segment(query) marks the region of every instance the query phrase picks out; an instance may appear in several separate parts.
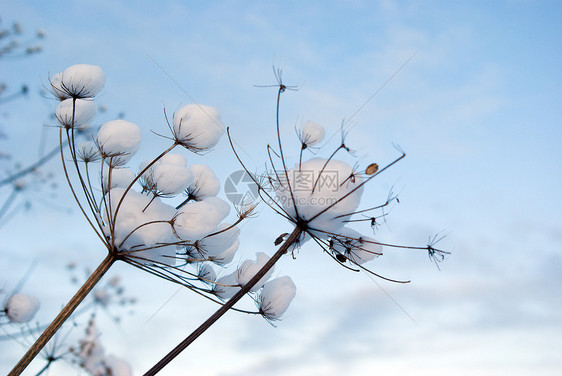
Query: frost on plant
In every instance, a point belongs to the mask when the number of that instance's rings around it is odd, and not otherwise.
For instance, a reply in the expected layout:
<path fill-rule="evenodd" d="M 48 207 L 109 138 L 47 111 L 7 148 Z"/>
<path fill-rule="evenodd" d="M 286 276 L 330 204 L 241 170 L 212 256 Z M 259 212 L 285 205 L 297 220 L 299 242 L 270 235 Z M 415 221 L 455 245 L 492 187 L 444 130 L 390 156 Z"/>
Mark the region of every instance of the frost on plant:
<path fill-rule="evenodd" d="M 377 162 L 360 167 L 345 139 L 345 129 L 341 127 L 341 143 L 324 156 L 305 157 L 309 152 L 320 153 L 326 133 L 325 127 L 310 121 L 296 128 L 296 138 L 300 144 L 298 160 L 287 159 L 281 138 L 279 112 L 281 94 L 290 88 L 282 83 L 280 70 L 275 72 L 278 79 L 276 124 L 277 142 L 276 147 L 268 146 L 269 164 L 268 173 L 254 174 L 247 169 L 236 150 L 228 128 L 226 132 L 235 155 L 255 184 L 263 202 L 288 221 L 292 228 L 281 234 L 271 234 L 278 249 L 271 257 L 260 251 L 254 260 L 238 261 L 236 256 L 240 246 L 240 223 L 250 218 L 259 202 L 241 202 L 232 218 L 230 206 L 218 197 L 220 181 L 209 166 L 191 163 L 189 152 L 199 155 L 208 152 L 219 142 L 225 132 L 219 113 L 215 108 L 195 103 L 184 106 L 174 114 L 169 135 L 162 135 L 171 142 L 166 149 L 137 166 L 129 165 L 141 146 L 142 136 L 141 127 L 123 119 L 112 120 L 102 125 L 93 141 L 76 144 L 76 132 L 91 121 L 95 111 L 94 98 L 104 86 L 105 76 L 100 67 L 83 64 L 70 67 L 50 78 L 53 94 L 61 100 L 56 114 L 59 123 L 63 168 L 73 195 L 83 214 L 107 250 L 107 256 L 86 283 L 77 293 L 82 299 L 115 261 L 122 261 L 157 276 L 181 285 L 218 304 L 218 310 L 146 374 L 153 376 L 231 308 L 241 299 L 249 294 L 256 303 L 256 310 L 243 312 L 261 315 L 271 322 L 283 317 L 296 294 L 296 286 L 288 275 L 270 281 L 275 263 L 287 253 L 296 258 L 297 250 L 306 242 L 313 242 L 341 265 L 356 272 L 362 270 L 393 282 L 408 283 L 381 276 L 364 265 L 383 254 L 383 247 L 426 251 L 436 261 L 447 253 L 434 247 L 435 241 L 422 247 L 387 244 L 351 227 L 356 223 L 365 222 L 376 228 L 377 220 L 386 216 L 385 210 L 399 200 L 391 193 L 383 204 L 361 206 L 364 186 L 406 156 L 399 148 L 399 157 L 379 169 Z M 118 368 L 119 362 L 105 356 L 95 336 L 96 330 L 92 323 L 78 353 L 84 368 L 94 373 L 114 365 Z M 105 297 L 100 292 L 97 300 L 103 304 Z M 76 305 L 62 311 L 73 311 Z"/>

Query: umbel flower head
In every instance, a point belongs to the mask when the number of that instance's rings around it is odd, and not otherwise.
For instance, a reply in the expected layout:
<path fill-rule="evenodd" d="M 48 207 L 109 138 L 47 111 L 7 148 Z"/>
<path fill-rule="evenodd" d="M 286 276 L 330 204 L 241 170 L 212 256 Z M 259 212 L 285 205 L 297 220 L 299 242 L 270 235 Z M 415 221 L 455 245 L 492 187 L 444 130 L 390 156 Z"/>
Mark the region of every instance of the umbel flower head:
<path fill-rule="evenodd" d="M 65 128 L 81 128 L 87 126 L 96 114 L 96 106 L 94 102 L 90 100 L 78 99 L 72 99 L 68 98 L 61 101 L 56 110 L 55 116 L 61 126 Z"/>
<path fill-rule="evenodd" d="M 264 253 L 259 253 L 256 261 L 237 262 L 236 256 L 240 246 L 240 223 L 251 215 L 252 207 L 237 212 L 237 217 L 227 220 L 231 214 L 230 205 L 219 197 L 220 181 L 208 165 L 191 163 L 184 150 L 196 153 L 207 152 L 219 142 L 224 132 L 219 113 L 214 107 L 197 104 L 186 105 L 176 112 L 171 127 L 170 146 L 155 157 L 144 161 L 137 167 L 129 165 L 141 146 L 142 132 L 140 126 L 123 119 L 112 120 L 103 124 L 91 141 L 87 141 L 74 148 L 74 129 L 90 121 L 94 114 L 95 103 L 92 97 L 99 92 L 102 72 L 92 66 L 73 66 L 52 78 L 53 91 L 61 100 L 57 113 L 62 140 L 66 134 L 67 147 L 62 158 L 65 171 L 73 165 L 77 176 L 74 183 L 69 177 L 70 187 L 89 223 L 104 244 L 112 261 L 120 260 L 191 289 L 220 304 L 241 289 L 269 259 Z M 252 293 L 257 294 L 271 276 L 271 271 L 252 287 Z M 254 314 L 264 314 L 258 310 Z"/>
<path fill-rule="evenodd" d="M 288 89 L 295 89 L 282 84 L 281 71 L 275 70 L 278 81 L 277 106 L 277 148 L 267 145 L 270 165 L 267 173 L 260 177 L 247 169 L 236 151 L 228 130 L 229 140 L 237 158 L 257 186 L 260 198 L 277 213 L 293 224 L 297 236 L 292 245 L 293 251 L 306 242 L 312 240 L 339 263 L 352 270 L 364 270 L 374 275 L 391 281 L 405 283 L 410 281 L 400 281 L 384 277 L 363 265 L 383 254 L 383 246 L 406 249 L 427 251 L 430 258 L 436 262 L 442 260 L 447 252 L 434 247 L 437 237 L 430 240 L 426 246 L 408 246 L 385 243 L 381 242 L 350 227 L 353 223 L 364 222 L 370 223 L 373 233 L 379 220 L 385 218 L 388 213 L 384 211 L 392 204 L 398 203 L 398 199 L 391 192 L 384 203 L 361 208 L 361 200 L 365 185 L 405 157 L 405 153 L 397 147 L 400 155 L 381 169 L 377 163 L 371 163 L 361 169 L 356 161 L 352 164 L 345 161 L 353 156 L 353 152 L 346 142 L 346 134 L 343 123 L 341 127 L 341 143 L 326 157 L 315 157 L 303 161 L 303 152 L 317 146 L 324 140 L 326 131 L 323 126 L 311 121 L 297 128 L 297 137 L 301 144 L 298 162 L 291 166 L 285 155 L 280 131 L 279 112 L 280 96 Z M 279 244 L 287 238 L 288 232 L 278 237 L 275 244 Z"/>
<path fill-rule="evenodd" d="M 174 136 L 177 142 L 187 148 L 196 151 L 203 151 L 208 150 L 216 145 L 224 133 L 224 127 L 221 122 L 219 113 L 215 108 L 208 106 L 197 104 L 190 104 L 183 107 L 174 114 L 173 121 L 173 128 Z"/>
<path fill-rule="evenodd" d="M 81 99 L 94 97 L 101 91 L 105 84 L 105 75 L 102 69 L 98 66 L 86 64 L 78 64 L 69 67 L 63 71 L 52 76 L 50 80 L 52 92 L 55 96 L 61 100 L 69 98 L 77 98 Z"/>
<path fill-rule="evenodd" d="M 217 196 L 217 178 L 208 167 L 189 165 L 188 158 L 170 153 L 179 145 L 198 155 L 208 151 L 218 143 L 225 131 L 218 112 L 214 107 L 193 103 L 175 112 L 170 128 L 172 144 L 158 155 L 142 164 L 138 169 L 127 166 L 139 148 L 142 136 L 139 126 L 121 119 L 108 122 L 101 127 L 95 139 L 96 153 L 91 144 L 76 148 L 74 136 L 77 125 L 85 123 L 92 111 L 78 100 L 94 98 L 103 86 L 106 78 L 99 67 L 77 64 L 51 78 L 53 93 L 61 100 L 72 98 L 59 111 L 62 163 L 73 195 L 89 223 L 107 249 L 108 255 L 88 280 L 98 280 L 114 262 L 120 260 L 165 279 L 182 285 L 221 305 L 212 316 L 147 373 L 153 375 L 191 343 L 215 321 L 234 306 L 246 294 L 252 294 L 258 307 L 257 312 L 242 312 L 259 314 L 271 321 L 281 319 L 296 294 L 296 286 L 288 276 L 269 281 L 274 264 L 290 250 L 294 258 L 298 248 L 305 242 L 312 240 L 341 265 L 352 270 L 363 270 L 385 279 L 405 283 L 381 276 L 363 265 L 383 254 L 383 246 L 426 251 L 433 261 L 440 261 L 447 252 L 435 248 L 437 236 L 424 247 L 396 245 L 380 242 L 349 227 L 356 222 L 369 222 L 374 229 L 378 219 L 386 217 L 385 208 L 398 200 L 391 193 L 383 204 L 361 208 L 361 198 L 366 184 L 405 157 L 405 152 L 381 169 L 376 162 L 360 168 L 358 163 L 347 163 L 351 148 L 346 144 L 343 124 L 341 143 L 329 156 L 313 158 L 303 161 L 303 153 L 317 148 L 324 138 L 326 130 L 317 123 L 308 122 L 296 131 L 301 144 L 298 163 L 290 164 L 285 156 L 280 132 L 279 105 L 281 94 L 294 88 L 282 84 L 281 71 L 275 71 L 278 81 L 276 127 L 278 144 L 276 148 L 267 147 L 271 172 L 261 177 L 249 172 L 237 153 L 227 127 L 230 144 L 237 158 L 256 184 L 258 193 L 265 203 L 292 224 L 293 232 L 280 234 L 273 244 L 280 246 L 271 257 L 258 252 L 255 260 L 238 263 L 238 268 L 232 265 L 240 245 L 240 222 L 251 217 L 256 205 L 246 202 L 237 209 L 237 218 L 229 220 L 229 208 Z M 94 357 L 89 360 L 94 368 L 104 354 L 94 341 L 84 341 L 85 346 L 92 344 Z M 172 201 L 181 190 L 185 192 L 186 198 L 177 202 Z M 71 164 L 77 176 L 72 180 L 68 172 Z M 75 306 L 64 313 L 68 318 Z M 82 298 L 86 296 L 88 289 L 81 292 Z M 72 162 L 66 164 L 68 153 Z M 94 188 L 95 182 L 99 182 L 100 188 Z M 73 298 L 72 305 L 81 300 Z M 63 150 L 63 139 L 68 148 Z M 44 344 L 51 337 L 45 336 Z"/>

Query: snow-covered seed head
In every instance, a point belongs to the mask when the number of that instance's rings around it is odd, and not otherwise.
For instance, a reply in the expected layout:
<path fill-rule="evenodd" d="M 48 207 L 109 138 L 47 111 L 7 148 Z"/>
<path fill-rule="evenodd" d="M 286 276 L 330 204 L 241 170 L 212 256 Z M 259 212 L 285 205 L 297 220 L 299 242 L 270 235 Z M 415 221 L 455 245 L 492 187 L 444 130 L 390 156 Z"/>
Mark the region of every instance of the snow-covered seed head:
<path fill-rule="evenodd" d="M 350 228 L 344 227 L 338 234 L 337 236 L 333 236 L 330 243 L 332 252 L 337 259 L 342 263 L 348 260 L 355 264 L 360 265 L 366 262 L 374 259 L 382 254 L 382 246 L 377 243 L 375 239 L 365 236 L 363 236 L 358 232 Z"/>
<path fill-rule="evenodd" d="M 213 288 L 213 293 L 219 298 L 223 300 L 228 300 L 233 296 L 240 290 L 240 286 L 238 284 L 236 276 L 237 272 L 236 271 L 229 274 L 218 278 Z"/>
<path fill-rule="evenodd" d="M 193 151 L 205 151 L 215 146 L 225 132 L 218 111 L 213 107 L 197 104 L 190 104 L 183 107 L 174 114 L 173 121 L 173 127 L 174 137 L 177 143 Z"/>
<path fill-rule="evenodd" d="M 285 313 L 296 294 L 296 287 L 291 278 L 287 276 L 283 276 L 272 280 L 265 284 L 259 296 L 259 306 L 260 312 L 266 319 L 273 320 L 278 320 Z"/>
<path fill-rule="evenodd" d="M 230 206 L 223 200 L 217 197 L 208 197 L 201 201 L 186 203 L 178 212 L 173 222 L 173 226 L 176 233 L 181 239 L 194 241 L 200 239 L 214 231 L 217 227 L 228 215 L 230 211 Z M 208 246 L 210 240 L 203 242 L 203 246 Z"/>
<path fill-rule="evenodd" d="M 174 266 L 176 250 L 174 243 L 178 241 L 170 224 L 172 218 L 175 214 L 175 208 L 163 203 L 159 198 L 155 198 L 130 190 L 124 196 L 125 188 L 112 188 L 107 196 L 111 198 L 107 206 L 111 209 L 110 214 L 104 212 L 106 222 L 109 215 L 114 219 L 114 230 L 112 234 L 114 243 L 120 252 L 126 253 L 128 257 L 142 263 L 154 262 Z M 124 194 L 123 200 L 116 215 L 117 206 Z"/>
<path fill-rule="evenodd" d="M 201 281 L 202 281 L 207 284 L 211 284 L 215 282 L 217 278 L 216 272 L 213 268 L 210 263 L 204 263 L 199 266 L 197 275 Z"/>
<path fill-rule="evenodd" d="M 108 192 L 110 189 L 118 187 L 125 188 L 129 186 L 131 182 L 135 179 L 135 175 L 131 169 L 127 168 L 110 168 L 108 169 L 104 169 L 103 172 L 102 188 L 103 192 Z"/>
<path fill-rule="evenodd" d="M 95 142 L 91 141 L 84 141 L 78 146 L 77 151 L 77 157 L 85 163 L 88 163 L 98 161 L 101 157 L 98 147 Z"/>
<path fill-rule="evenodd" d="M 102 69 L 98 66 L 86 64 L 78 64 L 72 66 L 57 74 L 51 77 L 50 82 L 52 90 L 54 95 L 61 100 L 68 98 L 91 98 L 98 94 L 105 84 L 105 75 Z"/>
<path fill-rule="evenodd" d="M 90 100 L 76 99 L 75 101 L 72 99 L 65 99 L 58 104 L 56 111 L 56 118 L 61 126 L 67 129 L 85 127 L 94 117 L 96 113 L 96 103 Z"/>
<path fill-rule="evenodd" d="M 138 149 L 142 138 L 142 134 L 140 129 L 136 124 L 123 120 L 119 119 L 110 121 L 102 125 L 97 135 L 97 143 L 100 151 L 106 162 L 111 166 L 122 166 L 128 162 Z"/>
<path fill-rule="evenodd" d="M 221 265 L 230 263 L 239 247 L 240 244 L 239 239 L 240 229 L 227 223 L 222 223 L 209 235 L 202 239 L 198 243 L 198 248 L 202 255 L 214 262 Z"/>
<path fill-rule="evenodd" d="M 293 219 L 310 222 L 306 225 L 312 230 L 316 229 L 322 231 L 315 235 L 326 238 L 326 233 L 337 233 L 349 217 L 358 208 L 363 190 L 361 176 L 356 175 L 352 167 L 345 162 L 333 159 L 313 158 L 284 172 L 278 173 L 279 180 L 275 186 L 275 191 L 278 202 Z"/>
<path fill-rule="evenodd" d="M 238 269 L 237 272 L 237 280 L 240 285 L 243 286 L 249 282 L 251 278 L 255 276 L 259 271 L 267 262 L 271 258 L 261 251 L 256 254 L 256 261 L 248 260 L 244 261 Z M 261 288 L 271 276 L 275 268 L 271 268 L 249 291 L 255 292 Z"/>
<path fill-rule="evenodd" d="M 65 99 L 70 98 L 70 96 L 62 87 L 62 76 L 63 72 L 60 72 L 50 77 L 50 84 L 53 95 L 59 99 L 61 101 Z"/>
<path fill-rule="evenodd" d="M 187 160 L 181 154 L 166 154 L 152 166 L 150 168 L 147 172 L 149 184 L 155 192 L 162 196 L 172 196 L 180 193 L 186 189 L 193 181 L 193 175 L 187 167 Z M 146 166 L 151 161 L 147 161 L 144 165 Z"/>
<path fill-rule="evenodd" d="M 193 164 L 188 167 L 194 177 L 192 183 L 187 187 L 186 192 L 189 198 L 198 201 L 202 200 L 207 197 L 216 196 L 220 190 L 220 181 L 212 170 L 207 165 L 199 164 Z"/>
<path fill-rule="evenodd" d="M 304 149 L 308 147 L 314 146 L 323 141 L 325 134 L 325 128 L 317 123 L 311 121 L 307 121 L 301 128 L 297 130 L 298 137 L 302 144 L 302 148 Z"/>
<path fill-rule="evenodd" d="M 38 299 L 32 296 L 27 295 L 18 293 L 11 296 L 8 300 L 5 306 L 4 310 L 7 317 L 11 322 L 16 323 L 25 323 L 30 321 L 34 316 L 39 309 L 40 303 Z"/>

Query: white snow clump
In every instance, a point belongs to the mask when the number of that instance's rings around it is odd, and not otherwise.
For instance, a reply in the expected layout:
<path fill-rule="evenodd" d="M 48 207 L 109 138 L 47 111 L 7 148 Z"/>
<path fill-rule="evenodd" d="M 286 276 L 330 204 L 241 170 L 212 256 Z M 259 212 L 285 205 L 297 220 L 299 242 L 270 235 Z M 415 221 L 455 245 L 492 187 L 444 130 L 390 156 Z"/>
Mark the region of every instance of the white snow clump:
<path fill-rule="evenodd" d="M 136 124 L 123 120 L 119 119 L 110 121 L 102 125 L 97 135 L 97 143 L 102 155 L 110 166 L 122 166 L 128 162 L 138 149 L 142 138 L 142 134 L 140 129 Z"/>
<path fill-rule="evenodd" d="M 223 200 L 217 197 L 208 197 L 201 201 L 190 202 L 185 205 L 179 210 L 173 223 L 175 231 L 180 238 L 193 241 L 198 240 L 211 233 L 228 215 L 230 211 L 230 206 Z"/>
<path fill-rule="evenodd" d="M 261 251 L 256 254 L 256 261 L 248 260 L 244 261 L 238 269 L 237 272 L 237 282 L 242 286 L 248 283 L 267 262 L 271 258 Z M 272 267 L 249 291 L 255 292 L 261 288 L 271 276 L 273 274 L 274 268 Z"/>
<path fill-rule="evenodd" d="M 227 223 L 223 223 L 218 226 L 207 236 L 197 242 L 197 250 L 204 256 L 210 260 L 218 264 L 227 264 L 231 262 L 240 245 L 239 238 L 240 231 L 238 227 L 232 225 Z"/>
<path fill-rule="evenodd" d="M 179 154 L 172 154 L 170 153 L 165 155 L 151 166 L 143 175 L 146 185 L 148 189 L 157 193 L 162 196 L 173 196 L 185 190 L 193 182 L 193 174 L 187 167 L 187 162 L 186 158 Z M 150 160 L 143 163 L 140 168 L 142 171 L 151 162 Z"/>
<path fill-rule="evenodd" d="M 101 158 L 98 147 L 95 142 L 91 141 L 83 141 L 79 146 L 77 150 L 77 155 L 82 161 L 87 163 L 91 162 L 96 161 Z"/>
<path fill-rule="evenodd" d="M 213 268 L 210 263 L 204 263 L 199 266 L 197 275 L 201 280 L 203 282 L 207 284 L 210 284 L 215 282 L 217 278 L 216 272 Z"/>
<path fill-rule="evenodd" d="M 315 235 L 321 238 L 326 238 L 335 233 L 342 227 L 359 205 L 363 189 L 360 185 L 363 181 L 362 177 L 354 172 L 353 168 L 345 162 L 337 160 L 329 160 L 321 158 L 314 158 L 307 161 L 288 170 L 286 176 L 284 172 L 278 172 L 279 180 L 275 187 L 277 200 L 292 218 L 299 218 L 303 220 L 309 220 L 308 226 Z"/>
<path fill-rule="evenodd" d="M 169 222 L 175 214 L 175 208 L 162 202 L 159 198 L 152 197 L 129 190 L 122 201 L 115 220 L 107 221 L 107 212 L 105 215 L 107 223 L 114 223 L 115 228 L 114 235 L 114 241 L 119 251 L 128 252 L 128 256 L 133 259 L 137 258 L 140 263 L 152 262 L 170 265 L 175 265 L 175 245 L 165 245 L 178 241 Z M 126 189 L 117 187 L 110 190 L 108 195 L 110 199 L 108 205 L 111 209 L 111 218 L 115 218 L 115 211 Z"/>
<path fill-rule="evenodd" d="M 91 98 L 98 94 L 105 85 L 105 75 L 102 69 L 98 66 L 86 64 L 77 64 L 69 67 L 62 72 L 58 73 L 51 77 L 50 82 L 53 93 L 61 100 L 68 98 Z"/>
<path fill-rule="evenodd" d="M 316 145 L 321 142 L 322 142 L 325 136 L 325 131 L 324 127 L 312 121 L 308 121 L 298 130 L 301 142 L 307 147 Z"/>
<path fill-rule="evenodd" d="M 216 283 L 213 288 L 213 293 L 218 297 L 223 300 L 227 300 L 231 298 L 240 290 L 240 286 L 238 284 L 236 274 L 238 273 L 235 271 L 227 275 L 221 277 L 217 279 Z"/>
<path fill-rule="evenodd" d="M 174 114 L 173 121 L 174 136 L 179 143 L 185 147 L 197 151 L 202 151 L 207 150 L 215 146 L 225 132 L 218 111 L 214 108 L 209 106 L 197 104 L 190 104 L 183 107 Z"/>
<path fill-rule="evenodd" d="M 78 99 L 75 100 L 71 99 L 62 100 L 57 107 L 55 116 L 59 123 L 65 128 L 80 128 L 86 126 L 94 117 L 96 113 L 96 103 L 90 100 Z M 75 106 L 72 105 L 74 101 Z"/>
<path fill-rule="evenodd" d="M 104 192 L 108 192 L 112 188 L 120 187 L 126 189 L 135 178 L 135 175 L 131 169 L 127 168 L 109 168 L 103 170 L 103 174 L 102 187 Z"/>
<path fill-rule="evenodd" d="M 212 170 L 207 165 L 199 164 L 193 164 L 188 167 L 194 177 L 193 181 L 187 188 L 188 197 L 190 196 L 197 201 L 203 200 L 204 198 L 218 195 L 220 188 L 220 181 Z"/>
<path fill-rule="evenodd" d="M 16 323 L 25 323 L 30 321 L 34 316 L 39 309 L 40 303 L 38 299 L 32 296 L 27 295 L 18 293 L 11 296 L 8 300 L 5 306 L 4 310 L 7 317 L 11 322 Z"/>
<path fill-rule="evenodd" d="M 283 314 L 285 313 L 296 294 L 296 287 L 291 278 L 287 276 L 283 276 L 272 280 L 265 284 L 259 296 L 259 305 L 260 311 L 264 317 L 270 320 L 280 319 Z"/>

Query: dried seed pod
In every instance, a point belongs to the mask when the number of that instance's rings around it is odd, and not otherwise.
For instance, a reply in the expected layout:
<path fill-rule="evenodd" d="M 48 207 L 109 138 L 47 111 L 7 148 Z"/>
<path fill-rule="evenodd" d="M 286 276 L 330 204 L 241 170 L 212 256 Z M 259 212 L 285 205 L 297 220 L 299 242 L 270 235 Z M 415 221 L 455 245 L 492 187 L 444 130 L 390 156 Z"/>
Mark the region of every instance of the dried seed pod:
<path fill-rule="evenodd" d="M 372 163 L 366 168 L 365 173 L 368 175 L 372 175 L 376 173 L 378 171 L 379 167 L 377 163 Z"/>

